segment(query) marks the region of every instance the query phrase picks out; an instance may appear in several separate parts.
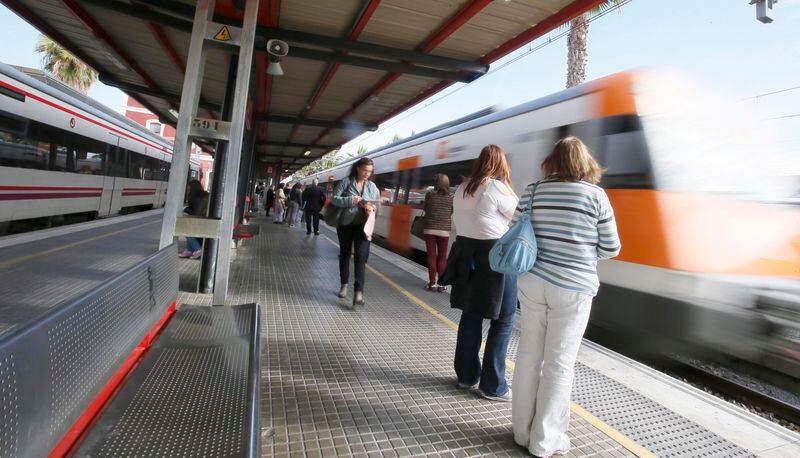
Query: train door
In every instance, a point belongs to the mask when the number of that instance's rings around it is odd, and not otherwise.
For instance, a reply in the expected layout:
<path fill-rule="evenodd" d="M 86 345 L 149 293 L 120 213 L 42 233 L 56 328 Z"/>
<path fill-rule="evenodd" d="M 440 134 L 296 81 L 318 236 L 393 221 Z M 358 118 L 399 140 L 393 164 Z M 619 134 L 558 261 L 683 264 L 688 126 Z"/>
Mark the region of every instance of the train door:
<path fill-rule="evenodd" d="M 415 203 L 416 199 L 409 200 L 413 190 L 419 188 L 419 156 L 413 156 L 399 160 L 394 182 L 395 186 L 393 202 L 389 209 L 390 215 L 389 227 L 387 243 L 392 250 L 399 253 L 406 254 L 411 247 L 410 232 L 411 225 L 416 214 L 415 210 L 420 206 Z"/>
<path fill-rule="evenodd" d="M 111 215 L 119 213 L 122 207 L 123 198 L 122 193 L 128 173 L 128 151 L 118 145 L 121 139 L 118 137 L 116 146 L 110 145 L 108 152 L 107 159 L 106 181 L 108 181 L 109 188 L 111 192 L 109 200 L 106 214 Z M 105 187 L 106 183 L 104 183 L 104 196 L 105 194 Z"/>

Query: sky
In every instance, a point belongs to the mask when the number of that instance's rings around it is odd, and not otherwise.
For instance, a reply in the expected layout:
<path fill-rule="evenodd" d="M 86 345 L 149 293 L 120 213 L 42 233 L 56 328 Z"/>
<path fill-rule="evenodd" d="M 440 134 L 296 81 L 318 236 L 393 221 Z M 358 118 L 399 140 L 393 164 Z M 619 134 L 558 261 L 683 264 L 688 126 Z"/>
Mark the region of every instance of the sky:
<path fill-rule="evenodd" d="M 773 24 L 762 24 L 755 19 L 755 7 L 746 0 L 711 0 L 675 2 L 664 0 L 632 0 L 621 7 L 593 21 L 589 29 L 587 80 L 637 67 L 668 66 L 692 74 L 703 82 L 760 111 L 764 118 L 774 118 L 767 123 L 781 141 L 800 151 L 800 115 L 800 94 L 800 0 L 780 0 L 775 6 Z M 342 154 L 353 152 L 363 145 L 371 149 L 387 144 L 395 134 L 404 137 L 490 106 L 509 107 L 551 94 L 564 88 L 566 77 L 566 37 L 557 38 L 563 28 L 539 39 L 492 65 L 490 73 L 469 85 L 457 84 L 382 124 L 376 132 L 366 133 L 343 146 Z M 41 68 L 40 56 L 33 52 L 39 32 L 0 4 L 0 43 L 16 43 L 16 46 L 0 46 L 0 62 Z M 96 82 L 88 94 L 116 111 L 120 109 L 122 95 L 120 91 Z M 790 88 L 796 89 L 755 98 L 756 96 Z"/>

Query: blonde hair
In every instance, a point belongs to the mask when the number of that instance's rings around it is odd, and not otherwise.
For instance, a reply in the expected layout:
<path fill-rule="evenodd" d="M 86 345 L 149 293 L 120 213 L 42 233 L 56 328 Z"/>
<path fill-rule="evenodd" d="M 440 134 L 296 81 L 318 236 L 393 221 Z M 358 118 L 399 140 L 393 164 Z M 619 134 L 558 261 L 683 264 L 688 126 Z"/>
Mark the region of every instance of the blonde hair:
<path fill-rule="evenodd" d="M 445 174 L 440 173 L 436 175 L 434 181 L 434 188 L 436 192 L 440 194 L 445 195 L 449 194 L 449 190 L 450 184 L 449 177 Z"/>
<path fill-rule="evenodd" d="M 570 136 L 559 140 L 551 152 L 542 163 L 541 167 L 545 177 L 554 177 L 562 181 L 585 181 L 597 185 L 601 179 L 603 170 L 594 158 L 586 145 L 577 137 Z"/>
<path fill-rule="evenodd" d="M 468 178 L 463 193 L 464 197 L 473 197 L 479 186 L 489 178 L 494 178 L 505 184 L 513 194 L 513 187 L 510 176 L 510 170 L 503 150 L 498 145 L 490 144 L 483 148 L 479 156 L 473 165 L 472 173 Z"/>

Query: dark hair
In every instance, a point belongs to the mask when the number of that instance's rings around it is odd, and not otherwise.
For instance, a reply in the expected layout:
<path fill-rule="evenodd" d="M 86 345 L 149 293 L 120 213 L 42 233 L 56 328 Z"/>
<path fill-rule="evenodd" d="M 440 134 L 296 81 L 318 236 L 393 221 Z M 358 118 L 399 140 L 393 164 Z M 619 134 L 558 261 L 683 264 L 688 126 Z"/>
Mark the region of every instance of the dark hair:
<path fill-rule="evenodd" d="M 358 169 L 362 167 L 368 165 L 372 165 L 374 168 L 374 164 L 371 158 L 363 157 L 357 161 L 352 165 L 349 176 L 352 179 L 358 177 Z"/>
<path fill-rule="evenodd" d="M 301 183 L 297 182 L 299 183 L 295 183 L 295 185 L 291 188 L 294 189 L 300 189 L 301 187 Z"/>

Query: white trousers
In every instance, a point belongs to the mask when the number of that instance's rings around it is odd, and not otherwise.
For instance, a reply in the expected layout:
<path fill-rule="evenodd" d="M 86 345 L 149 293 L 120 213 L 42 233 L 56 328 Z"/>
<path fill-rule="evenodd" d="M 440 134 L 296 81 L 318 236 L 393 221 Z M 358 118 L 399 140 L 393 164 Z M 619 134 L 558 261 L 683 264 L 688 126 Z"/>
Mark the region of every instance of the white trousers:
<path fill-rule="evenodd" d="M 512 423 L 515 442 L 525 447 L 536 456 L 549 455 L 558 452 L 566 453 L 571 446 L 567 433 L 570 416 L 570 399 L 574 376 L 574 367 L 581 341 L 588 321 L 593 297 L 555 286 L 532 274 L 525 274 L 519 278 L 518 287 L 521 310 L 521 334 L 513 379 Z"/>

